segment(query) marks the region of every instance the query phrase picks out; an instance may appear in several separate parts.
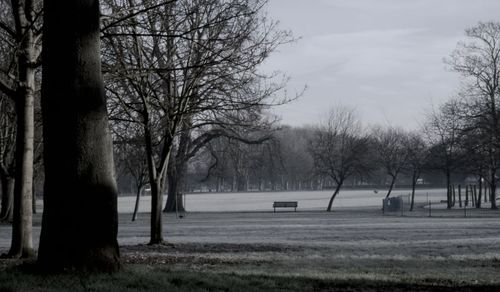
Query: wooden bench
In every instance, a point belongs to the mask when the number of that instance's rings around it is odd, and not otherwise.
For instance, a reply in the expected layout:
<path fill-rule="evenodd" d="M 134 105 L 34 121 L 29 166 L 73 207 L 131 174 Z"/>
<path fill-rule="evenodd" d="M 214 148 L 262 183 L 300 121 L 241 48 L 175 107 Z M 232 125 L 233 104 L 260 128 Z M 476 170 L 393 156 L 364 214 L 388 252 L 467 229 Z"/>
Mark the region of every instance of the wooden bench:
<path fill-rule="evenodd" d="M 274 212 L 276 212 L 276 208 L 295 208 L 295 213 L 298 205 L 298 202 L 296 201 L 275 201 L 273 204 Z"/>

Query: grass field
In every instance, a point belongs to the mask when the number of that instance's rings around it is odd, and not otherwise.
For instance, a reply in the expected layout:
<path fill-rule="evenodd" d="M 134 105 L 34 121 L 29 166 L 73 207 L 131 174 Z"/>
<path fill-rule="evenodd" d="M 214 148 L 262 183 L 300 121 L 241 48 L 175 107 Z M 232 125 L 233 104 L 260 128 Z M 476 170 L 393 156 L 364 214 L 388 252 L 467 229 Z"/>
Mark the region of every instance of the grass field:
<path fill-rule="evenodd" d="M 314 210 L 294 212 L 284 211 L 275 213 L 271 211 L 251 212 L 191 212 L 181 219 L 172 214 L 164 215 L 165 246 L 147 246 L 149 215 L 142 212 L 136 222 L 131 222 L 129 213 L 120 213 L 119 239 L 123 262 L 123 271 L 113 275 L 82 275 L 44 276 L 29 272 L 31 265 L 19 266 L 19 262 L 2 261 L 0 277 L 0 291 L 64 291 L 70 289 L 80 291 L 110 290 L 115 291 L 257 291 L 268 290 L 277 291 L 500 291 L 500 211 L 469 209 L 466 218 L 462 210 L 447 210 L 436 208 L 428 218 L 428 210 L 420 207 L 412 213 L 383 215 L 379 207 L 344 208 L 331 213 Z M 8 248 L 10 233 L 8 225 L 0 225 L 0 253 Z M 35 218 L 35 234 L 39 232 L 39 214 Z"/>

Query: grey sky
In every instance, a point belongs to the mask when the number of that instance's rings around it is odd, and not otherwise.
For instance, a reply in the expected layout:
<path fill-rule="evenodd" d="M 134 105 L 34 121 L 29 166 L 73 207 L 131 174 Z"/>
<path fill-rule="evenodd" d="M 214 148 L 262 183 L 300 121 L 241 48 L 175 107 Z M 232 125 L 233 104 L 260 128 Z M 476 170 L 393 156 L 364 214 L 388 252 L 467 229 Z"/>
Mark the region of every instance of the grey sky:
<path fill-rule="evenodd" d="M 454 95 L 459 83 L 459 76 L 449 71 L 443 61 L 454 49 L 458 41 L 464 39 L 464 29 L 483 21 L 500 21 L 500 0 L 270 0 L 269 17 L 281 21 L 281 28 L 293 30 L 295 36 L 302 37 L 297 43 L 283 48 L 272 56 L 265 65 L 265 70 L 279 69 L 289 75 L 292 79 L 288 87 L 290 93 L 300 90 L 307 84 L 308 89 L 300 100 L 275 110 L 284 124 L 297 125 L 316 123 L 329 107 L 340 104 L 356 107 L 365 124 L 375 124 L 400 126 L 409 129 L 416 128 L 423 119 L 425 111 L 433 104 L 438 104 Z"/>

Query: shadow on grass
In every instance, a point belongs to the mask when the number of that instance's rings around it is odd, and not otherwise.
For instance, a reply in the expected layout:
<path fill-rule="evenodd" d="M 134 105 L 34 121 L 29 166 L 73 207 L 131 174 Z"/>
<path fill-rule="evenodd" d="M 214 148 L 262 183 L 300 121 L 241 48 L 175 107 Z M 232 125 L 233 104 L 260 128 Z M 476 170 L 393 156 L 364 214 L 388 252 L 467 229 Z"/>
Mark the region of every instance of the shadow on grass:
<path fill-rule="evenodd" d="M 174 266 L 156 265 L 125 265 L 120 272 L 113 274 L 80 274 L 74 273 L 48 274 L 37 271 L 34 263 L 30 262 L 22 264 L 10 266 L 0 270 L 0 291 L 451 291 L 499 291 L 500 287 L 483 285 L 471 286 L 456 286 L 456 284 L 431 280 L 417 284 L 372 280 L 328 280 L 304 277 L 286 276 L 252 275 L 243 275 L 230 272 L 214 272 L 198 271 L 194 269 L 180 269 Z"/>

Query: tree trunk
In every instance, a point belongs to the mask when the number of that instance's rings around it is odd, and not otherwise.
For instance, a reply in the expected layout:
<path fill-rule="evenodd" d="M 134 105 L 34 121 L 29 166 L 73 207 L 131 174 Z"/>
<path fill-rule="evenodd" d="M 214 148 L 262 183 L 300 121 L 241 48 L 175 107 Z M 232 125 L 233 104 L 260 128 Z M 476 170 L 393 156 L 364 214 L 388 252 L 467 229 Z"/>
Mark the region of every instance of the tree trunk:
<path fill-rule="evenodd" d="M 172 166 L 172 169 L 169 168 L 167 182 L 168 183 L 167 200 L 166 205 L 163 212 L 176 212 L 180 211 L 181 212 L 185 211 L 183 206 L 182 195 L 183 190 L 182 187 L 184 179 L 185 173 L 186 168 L 184 164 L 179 166 L 177 162 L 173 162 L 171 165 L 176 164 L 176 166 Z"/>
<path fill-rule="evenodd" d="M 162 186 L 161 182 L 157 180 L 151 184 L 151 221 L 150 240 L 149 244 L 151 245 L 158 244 L 163 244 L 162 227 L 162 203 L 163 197 L 162 190 Z"/>
<path fill-rule="evenodd" d="M 14 189 L 15 179 L 12 177 L 1 175 L 0 178 L 2 182 L 2 196 L 0 216 L 0 221 L 12 221 L 13 217 L 13 209 Z"/>
<path fill-rule="evenodd" d="M 391 182 L 387 195 L 386 196 L 386 200 L 389 197 L 393 189 L 396 179 L 397 175 L 393 175 L 395 176 L 390 176 L 392 177 Z"/>
<path fill-rule="evenodd" d="M 140 198 L 141 194 L 142 186 L 138 186 L 136 190 L 136 200 L 134 209 L 132 219 L 132 221 L 134 221 L 136 220 L 139 207 L 140 202 Z"/>
<path fill-rule="evenodd" d="M 36 196 L 35 185 L 33 182 L 32 189 L 32 212 L 33 214 L 37 214 L 36 203 Z"/>
<path fill-rule="evenodd" d="M 415 195 L 416 183 L 418 179 L 417 172 L 415 171 L 413 171 L 412 180 L 412 189 L 411 198 L 410 211 L 413 211 L 414 207 L 414 199 Z"/>
<path fill-rule="evenodd" d="M 451 209 L 452 205 L 451 194 L 451 175 L 449 170 L 447 170 L 446 172 L 446 176 L 447 194 L 447 209 Z"/>
<path fill-rule="evenodd" d="M 490 193 L 491 193 L 490 197 L 491 205 L 491 209 L 498 209 L 496 202 L 496 178 L 494 173 L 491 179 L 490 188 Z"/>
<path fill-rule="evenodd" d="M 459 203 L 459 207 L 462 208 L 462 204 L 461 189 L 461 185 L 458 185 L 458 193 Z"/>
<path fill-rule="evenodd" d="M 335 198 L 338 194 L 342 186 L 343 182 L 340 182 L 339 184 L 338 182 L 335 190 L 331 198 L 330 199 L 328 206 L 326 211 L 329 212 L 331 211 L 333 202 Z"/>
<path fill-rule="evenodd" d="M 33 32 L 27 29 L 25 39 L 22 43 L 22 47 L 26 52 L 18 57 L 19 75 L 20 85 L 17 90 L 17 94 L 15 102 L 16 106 L 17 129 L 16 144 L 16 177 L 14 189 L 14 201 L 12 235 L 12 240 L 10 249 L 8 255 L 14 258 L 34 256 L 32 236 L 32 199 L 33 177 L 34 123 L 34 103 L 35 81 L 35 70 L 30 64 L 34 48 Z"/>
<path fill-rule="evenodd" d="M 483 190 L 482 183 L 482 176 L 480 176 L 478 182 L 479 187 L 477 188 L 479 189 L 478 192 L 478 196 L 476 204 L 476 208 L 481 208 L 482 200 L 482 188 Z"/>
<path fill-rule="evenodd" d="M 71 269 L 82 271 L 102 271 L 111 272 L 119 269 L 119 251 L 117 239 L 118 224 L 117 211 L 117 190 L 114 173 L 112 144 L 106 109 L 106 101 L 102 79 L 100 57 L 99 0 L 45 0 L 44 5 L 43 64 L 42 97 L 45 175 L 44 196 L 44 207 L 38 259 L 39 266 L 45 271 L 60 271 Z"/>

